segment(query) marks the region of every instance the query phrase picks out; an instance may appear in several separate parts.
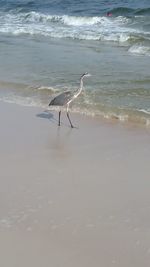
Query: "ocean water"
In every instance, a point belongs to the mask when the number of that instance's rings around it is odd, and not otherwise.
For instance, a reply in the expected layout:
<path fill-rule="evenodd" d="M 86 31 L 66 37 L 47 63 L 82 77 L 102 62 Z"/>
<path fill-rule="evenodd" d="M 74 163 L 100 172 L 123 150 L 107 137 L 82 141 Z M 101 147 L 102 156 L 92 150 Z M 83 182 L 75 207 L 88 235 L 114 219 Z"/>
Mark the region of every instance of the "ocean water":
<path fill-rule="evenodd" d="M 79 85 L 79 79 L 81 74 L 87 71 L 93 75 L 84 80 L 84 91 L 74 102 L 71 108 L 73 112 L 85 113 L 91 116 L 101 116 L 107 118 L 114 118 L 123 121 L 129 121 L 134 122 L 148 126 L 150 125 L 150 0 L 124 0 L 120 1 L 96 0 L 91 1 L 87 0 L 36 0 L 32 1 L 22 0 L 1 0 L 0 7 L 0 100 L 4 101 L 17 103 L 21 105 L 40 106 L 46 109 L 52 97 L 66 90 L 76 90 Z M 107 16 L 107 12 L 110 12 L 110 16 Z"/>

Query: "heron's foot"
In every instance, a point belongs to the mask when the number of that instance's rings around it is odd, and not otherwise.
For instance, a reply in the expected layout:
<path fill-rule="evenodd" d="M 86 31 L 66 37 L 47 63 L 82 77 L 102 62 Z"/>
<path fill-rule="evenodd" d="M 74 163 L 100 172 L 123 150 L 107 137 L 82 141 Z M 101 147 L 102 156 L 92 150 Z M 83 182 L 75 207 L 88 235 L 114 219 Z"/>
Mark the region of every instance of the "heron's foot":
<path fill-rule="evenodd" d="M 71 125 L 72 130 L 73 128 L 76 129 L 80 129 L 76 126 Z"/>

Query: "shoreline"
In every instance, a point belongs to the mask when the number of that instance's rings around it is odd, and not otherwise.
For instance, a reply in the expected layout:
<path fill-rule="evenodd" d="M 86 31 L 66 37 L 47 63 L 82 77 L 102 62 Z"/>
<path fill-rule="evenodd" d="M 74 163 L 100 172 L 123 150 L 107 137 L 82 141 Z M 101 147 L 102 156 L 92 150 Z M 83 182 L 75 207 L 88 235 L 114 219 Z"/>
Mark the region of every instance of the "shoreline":
<path fill-rule="evenodd" d="M 83 117 L 90 121 L 99 121 L 99 123 L 110 124 L 114 124 L 129 128 L 135 127 L 140 129 L 144 129 L 149 132 L 150 128 L 150 118 L 148 117 L 138 117 L 137 119 L 136 115 L 135 115 L 130 118 L 126 118 L 129 116 L 126 114 L 122 114 L 118 115 L 114 114 L 93 114 L 89 112 L 82 110 L 84 111 L 77 110 L 74 108 L 70 108 L 70 112 L 71 116 L 77 117 L 79 120 Z M 45 112 L 45 117 L 47 117 L 49 112 L 49 116 L 55 116 L 57 119 L 57 114 L 59 109 L 56 107 L 51 108 L 51 109 L 46 105 L 42 104 L 41 106 L 31 104 L 26 102 L 24 103 L 14 103 L 13 101 L 0 99 L 0 103 L 15 105 L 25 108 L 41 110 L 41 112 L 44 119 L 44 114 Z M 66 109 L 65 107 L 63 112 L 63 107 L 62 109 L 62 113 L 65 118 Z M 23 101 L 23 99 L 19 99 L 19 101 Z M 149 115 L 145 113 L 145 115 L 149 116 Z"/>
<path fill-rule="evenodd" d="M 109 123 L 71 113 L 72 122 L 80 128 L 71 129 L 64 113 L 62 117 L 63 126 L 57 127 L 58 112 L 44 114 L 42 108 L 26 107 L 0 102 L 0 119 L 1 123 L 0 140 L 0 159 L 1 165 L 0 186 L 1 190 L 0 213 L 0 265 L 16 267 L 34 266 L 39 267 L 43 266 L 84 267 L 98 266 L 137 267 L 149 267 L 150 257 L 150 239 L 149 230 L 150 220 L 149 209 L 150 205 L 149 182 L 150 135 L 148 130 L 131 126 L 126 127 L 119 123 Z"/>
<path fill-rule="evenodd" d="M 48 104 L 53 97 L 62 92 L 58 86 L 58 88 L 38 85 L 32 84 L 11 82 L 2 80 L 0 83 L 0 102 L 17 105 L 25 107 L 41 109 L 46 109 L 50 112 L 55 112 L 57 109 L 57 107 L 52 107 L 48 109 Z M 126 125 L 132 125 L 141 128 L 150 129 L 150 114 L 149 110 L 144 109 L 131 109 L 119 108 L 119 106 L 106 108 L 104 111 L 103 108 L 92 109 L 84 104 L 84 100 L 79 106 L 74 103 L 72 107 L 70 107 L 70 112 L 76 116 L 84 116 L 90 118 L 88 120 L 93 119 L 106 122 L 110 123 L 114 122 Z M 83 107 L 81 107 L 83 103 Z M 66 108 L 63 109 L 66 110 Z M 47 98 L 48 95 L 48 100 Z"/>

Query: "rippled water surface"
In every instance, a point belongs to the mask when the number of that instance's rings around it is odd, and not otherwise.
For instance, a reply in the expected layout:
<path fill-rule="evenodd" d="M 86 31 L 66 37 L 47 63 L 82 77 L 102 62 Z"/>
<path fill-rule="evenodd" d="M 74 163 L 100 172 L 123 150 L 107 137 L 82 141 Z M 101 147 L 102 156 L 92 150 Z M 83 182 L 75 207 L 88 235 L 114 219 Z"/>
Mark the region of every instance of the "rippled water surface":
<path fill-rule="evenodd" d="M 54 95 L 67 89 L 74 90 L 78 87 L 80 75 L 86 71 L 90 72 L 93 75 L 85 81 L 84 85 L 85 89 L 83 93 L 74 103 L 72 107 L 74 111 L 91 115 L 99 115 L 109 118 L 117 118 L 123 121 L 128 120 L 144 124 L 149 126 L 150 120 L 150 78 L 149 74 L 150 64 L 150 5 L 149 0 L 145 1 L 88 1 L 68 1 L 58 1 L 38 0 L 34 1 L 18 0 L 11 1 L 2 0 L 0 9 L 0 99 L 9 102 L 16 102 L 23 105 L 33 105 L 47 107 L 50 100 Z"/>

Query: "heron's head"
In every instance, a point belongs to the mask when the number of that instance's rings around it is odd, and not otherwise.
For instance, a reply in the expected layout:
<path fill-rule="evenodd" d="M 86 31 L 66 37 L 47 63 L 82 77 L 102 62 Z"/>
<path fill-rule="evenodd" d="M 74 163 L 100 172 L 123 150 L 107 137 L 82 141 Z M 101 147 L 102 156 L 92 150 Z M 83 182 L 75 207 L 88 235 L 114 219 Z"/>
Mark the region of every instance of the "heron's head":
<path fill-rule="evenodd" d="M 87 72 L 85 73 L 81 76 L 81 78 L 86 77 L 92 76 L 91 75 L 91 74 Z"/>

